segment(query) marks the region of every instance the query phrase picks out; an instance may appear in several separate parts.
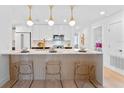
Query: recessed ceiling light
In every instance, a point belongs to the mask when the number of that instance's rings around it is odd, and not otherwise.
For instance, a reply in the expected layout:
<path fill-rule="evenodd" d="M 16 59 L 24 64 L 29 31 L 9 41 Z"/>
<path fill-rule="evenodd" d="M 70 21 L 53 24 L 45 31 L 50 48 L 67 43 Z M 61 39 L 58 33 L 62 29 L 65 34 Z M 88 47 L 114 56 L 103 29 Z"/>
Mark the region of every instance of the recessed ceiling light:
<path fill-rule="evenodd" d="M 105 11 L 101 11 L 100 14 L 100 15 L 104 15 L 105 13 Z"/>

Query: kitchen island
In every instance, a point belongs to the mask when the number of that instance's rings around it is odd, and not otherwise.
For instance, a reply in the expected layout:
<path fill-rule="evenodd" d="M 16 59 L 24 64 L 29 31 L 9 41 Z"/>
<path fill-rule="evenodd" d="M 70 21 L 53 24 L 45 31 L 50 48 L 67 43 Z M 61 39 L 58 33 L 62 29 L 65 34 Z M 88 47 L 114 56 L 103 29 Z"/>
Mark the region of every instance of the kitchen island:
<path fill-rule="evenodd" d="M 45 72 L 46 62 L 51 61 L 59 61 L 61 62 L 61 66 L 62 80 L 73 80 L 74 78 L 74 70 L 75 62 L 82 62 L 91 64 L 95 64 L 96 70 L 96 79 L 102 86 L 103 84 L 103 54 L 100 52 L 89 50 L 88 50 L 85 52 L 79 52 L 78 50 L 72 49 L 56 49 L 57 52 L 55 53 L 50 53 L 49 50 L 45 49 L 44 50 L 39 49 L 33 50 L 35 49 L 30 49 L 28 53 L 21 53 L 20 50 L 12 51 L 7 51 L 2 53 L 3 56 L 7 56 L 9 57 L 10 65 L 10 80 L 15 78 L 12 70 L 13 67 L 12 64 L 23 61 L 33 61 L 34 67 L 34 80 L 44 80 L 45 78 Z"/>

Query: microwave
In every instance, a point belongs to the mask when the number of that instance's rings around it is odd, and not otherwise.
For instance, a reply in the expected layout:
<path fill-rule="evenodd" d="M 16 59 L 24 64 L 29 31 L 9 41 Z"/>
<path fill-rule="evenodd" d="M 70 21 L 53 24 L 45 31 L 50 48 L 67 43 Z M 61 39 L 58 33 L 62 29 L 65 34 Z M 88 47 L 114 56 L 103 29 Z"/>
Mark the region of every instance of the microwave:
<path fill-rule="evenodd" d="M 64 41 L 64 35 L 53 35 L 53 40 L 56 41 Z"/>

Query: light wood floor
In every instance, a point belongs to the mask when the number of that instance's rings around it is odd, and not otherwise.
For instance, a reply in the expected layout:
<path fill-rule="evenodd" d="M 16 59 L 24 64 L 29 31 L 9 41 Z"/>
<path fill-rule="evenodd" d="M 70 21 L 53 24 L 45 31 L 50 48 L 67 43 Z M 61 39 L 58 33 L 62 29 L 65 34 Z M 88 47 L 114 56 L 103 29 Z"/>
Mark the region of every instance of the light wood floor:
<path fill-rule="evenodd" d="M 17 84 L 16 82 L 12 88 L 95 88 L 93 84 L 87 80 L 83 80 L 77 81 L 76 82 L 73 80 L 65 80 L 61 81 L 55 80 L 45 80 L 47 81 L 43 80 L 34 80 L 33 82 L 29 81 L 18 81 Z M 11 87 L 9 83 L 9 82 L 3 86 L 3 88 L 7 88 Z"/>
<path fill-rule="evenodd" d="M 76 87 L 83 88 L 94 88 L 94 86 L 90 82 L 85 80 L 83 81 L 78 81 L 74 82 L 73 80 L 68 80 L 64 81 L 66 80 L 59 82 L 61 81 L 46 81 L 46 82 L 42 80 L 39 81 L 38 79 L 36 82 L 36 80 L 32 82 L 30 81 L 19 81 L 12 87 L 17 88 L 30 88 L 28 87 L 35 88 L 63 88 L 61 87 L 66 88 L 78 88 Z M 124 88 L 124 76 L 121 75 L 107 68 L 104 68 L 104 87 L 107 88 Z M 2 87 L 6 88 L 10 87 L 10 83 L 9 82 L 7 83 Z"/>
<path fill-rule="evenodd" d="M 124 88 L 124 76 L 123 76 L 118 73 L 111 70 L 107 68 L 104 68 L 104 87 L 111 88 Z"/>

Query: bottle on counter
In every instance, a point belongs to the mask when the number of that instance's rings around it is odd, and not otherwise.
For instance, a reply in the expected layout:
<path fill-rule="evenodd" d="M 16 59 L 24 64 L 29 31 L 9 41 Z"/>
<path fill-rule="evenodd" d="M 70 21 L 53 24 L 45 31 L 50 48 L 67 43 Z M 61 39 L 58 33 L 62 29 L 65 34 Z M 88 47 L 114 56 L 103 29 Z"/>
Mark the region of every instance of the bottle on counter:
<path fill-rule="evenodd" d="M 84 37 L 84 33 L 83 33 L 81 34 L 80 35 L 80 48 L 84 48 L 85 38 Z"/>
<path fill-rule="evenodd" d="M 43 39 L 43 49 L 45 49 L 45 43 L 46 43 L 45 39 Z"/>
<path fill-rule="evenodd" d="M 12 50 L 15 50 L 15 40 L 12 40 Z"/>
<path fill-rule="evenodd" d="M 16 27 L 14 26 L 12 26 L 12 50 L 15 50 L 15 33 Z"/>

